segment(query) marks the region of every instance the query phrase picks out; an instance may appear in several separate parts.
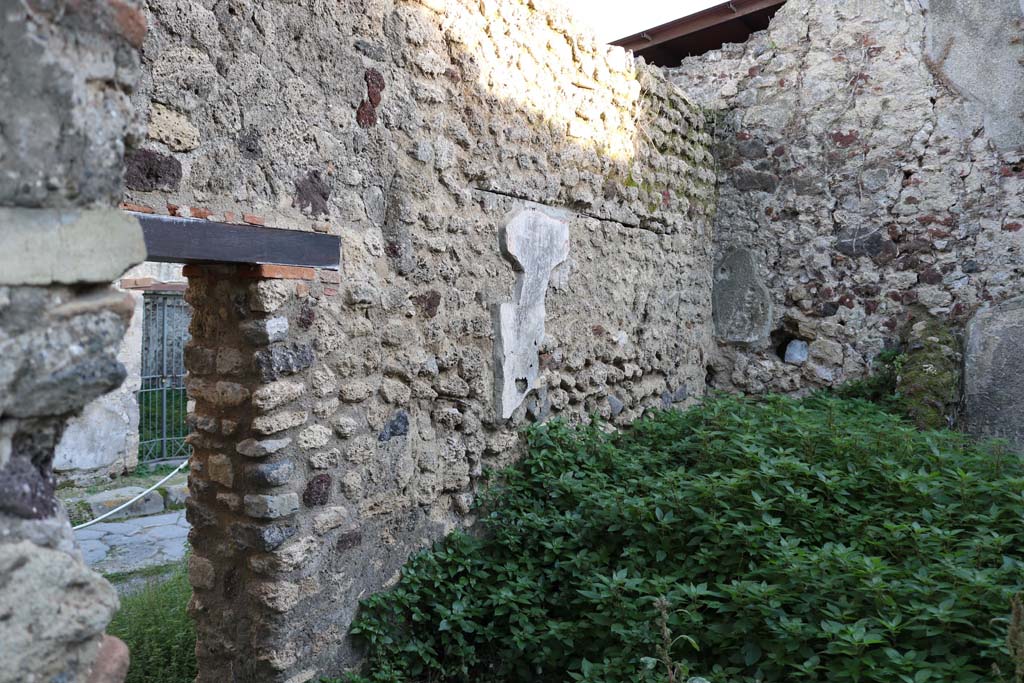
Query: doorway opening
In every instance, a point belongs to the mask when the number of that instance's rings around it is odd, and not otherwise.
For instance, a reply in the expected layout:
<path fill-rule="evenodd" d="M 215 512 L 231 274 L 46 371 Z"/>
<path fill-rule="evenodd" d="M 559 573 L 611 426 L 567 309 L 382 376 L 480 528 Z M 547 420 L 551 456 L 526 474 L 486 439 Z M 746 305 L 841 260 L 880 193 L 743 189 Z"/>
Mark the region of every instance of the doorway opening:
<path fill-rule="evenodd" d="M 141 367 L 137 397 L 139 416 L 139 446 L 138 459 L 140 464 L 153 464 L 179 460 L 190 456 L 191 450 L 186 440 L 188 433 L 187 421 L 188 401 L 185 385 L 185 372 L 184 351 L 189 339 L 190 307 L 184 299 L 183 292 L 176 288 L 146 291 L 143 296 Z"/>

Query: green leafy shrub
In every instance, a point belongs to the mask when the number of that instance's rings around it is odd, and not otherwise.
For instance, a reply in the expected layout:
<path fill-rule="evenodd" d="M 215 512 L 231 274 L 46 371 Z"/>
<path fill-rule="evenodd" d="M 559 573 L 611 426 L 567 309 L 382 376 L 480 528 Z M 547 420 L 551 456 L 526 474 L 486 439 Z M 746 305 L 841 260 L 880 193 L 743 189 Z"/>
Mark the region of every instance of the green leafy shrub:
<path fill-rule="evenodd" d="M 196 677 L 195 638 L 194 626 L 187 613 L 187 605 L 191 595 L 185 563 L 176 567 L 170 577 L 164 580 L 154 580 L 137 592 L 121 597 L 121 607 L 108 628 L 108 632 L 122 639 L 129 646 L 131 661 L 126 683 L 192 683 Z"/>
<path fill-rule="evenodd" d="M 836 394 L 842 398 L 867 400 L 881 405 L 891 412 L 903 414 L 904 408 L 897 393 L 897 385 L 901 369 L 908 359 L 906 354 L 894 349 L 886 349 L 877 355 L 873 361 L 870 374 L 862 378 L 846 383 L 836 389 Z"/>
<path fill-rule="evenodd" d="M 820 395 L 804 399 L 716 397 L 685 413 L 662 413 L 637 421 L 628 431 L 608 436 L 597 426 L 574 429 L 557 423 L 527 431 L 529 454 L 484 500 L 481 535 L 455 534 L 409 561 L 396 588 L 365 600 L 353 630 L 367 645 L 368 669 L 351 681 L 539 681 L 678 681 L 699 674 L 716 683 L 775 681 L 920 683 L 994 681 L 994 666 L 1013 676 L 1006 640 L 1010 597 L 1024 587 L 1021 538 L 1024 468 L 1019 457 L 990 452 L 954 432 L 921 432 L 869 402 Z"/>

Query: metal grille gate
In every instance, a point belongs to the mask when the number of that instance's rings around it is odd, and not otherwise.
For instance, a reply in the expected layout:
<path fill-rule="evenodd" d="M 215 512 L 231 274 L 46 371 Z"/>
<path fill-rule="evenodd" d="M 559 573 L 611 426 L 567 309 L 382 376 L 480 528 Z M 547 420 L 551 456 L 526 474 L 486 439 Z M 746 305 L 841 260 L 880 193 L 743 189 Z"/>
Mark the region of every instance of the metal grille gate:
<path fill-rule="evenodd" d="M 190 337 L 188 330 L 191 314 L 190 309 L 181 292 L 156 291 L 144 293 L 144 301 L 141 386 L 138 394 L 139 416 L 139 461 L 150 463 L 189 457 L 192 448 L 185 441 L 188 431 L 186 424 L 187 398 L 185 387 L 184 348 Z"/>

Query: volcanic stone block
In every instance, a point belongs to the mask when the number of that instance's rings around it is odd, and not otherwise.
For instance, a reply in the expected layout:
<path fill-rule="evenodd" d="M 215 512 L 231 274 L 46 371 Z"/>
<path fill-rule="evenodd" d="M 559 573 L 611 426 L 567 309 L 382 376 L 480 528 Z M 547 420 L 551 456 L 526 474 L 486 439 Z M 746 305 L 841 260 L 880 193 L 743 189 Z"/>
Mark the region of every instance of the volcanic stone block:
<path fill-rule="evenodd" d="M 5 345 L 0 363 L 0 367 L 7 361 L 17 362 L 17 366 L 6 372 L 0 369 L 0 408 L 8 414 L 23 417 L 60 415 L 78 409 L 93 399 L 119 386 L 125 377 L 125 370 L 116 357 L 116 346 L 124 332 L 127 323 L 119 313 L 111 310 L 102 310 L 50 321 L 48 325 L 18 336 Z"/>
<path fill-rule="evenodd" d="M 407 435 L 409 430 L 409 417 L 407 412 L 403 410 L 398 410 L 392 416 L 385 425 L 378 437 L 381 442 L 388 441 L 394 437 Z"/>
<path fill-rule="evenodd" d="M 307 344 L 292 343 L 287 345 L 283 344 L 277 344 L 257 352 L 254 357 L 262 381 L 270 382 L 287 375 L 293 375 L 311 366 L 315 360 L 315 354 L 311 346 Z"/>
<path fill-rule="evenodd" d="M 237 522 L 230 525 L 228 534 L 234 544 L 241 549 L 255 549 L 266 552 L 274 550 L 298 532 L 297 528 L 291 524 L 250 524 Z"/>
<path fill-rule="evenodd" d="M 177 189 L 182 179 L 182 169 L 180 161 L 175 157 L 150 150 L 140 149 L 134 151 L 126 157 L 126 166 L 125 177 L 126 185 L 131 189 L 144 192 L 161 191 L 173 191 Z"/>
<path fill-rule="evenodd" d="M 236 449 L 240 454 L 253 458 L 262 458 L 277 452 L 291 444 L 291 438 L 282 438 L 280 439 L 270 439 L 259 441 L 252 439 L 247 439 L 237 444 Z"/>
<path fill-rule="evenodd" d="M 279 411 L 279 412 L 259 417 L 252 421 L 252 430 L 257 433 L 267 435 L 273 434 L 305 423 L 308 418 L 308 414 L 304 411 Z"/>
<path fill-rule="evenodd" d="M 247 470 L 249 481 L 256 486 L 280 486 L 286 484 L 295 472 L 295 466 L 291 461 L 285 460 L 283 461 L 259 464 L 251 467 Z"/>
<path fill-rule="evenodd" d="M 802 365 L 807 361 L 809 353 L 809 346 L 807 341 L 795 339 L 786 345 L 784 360 L 787 363 L 795 365 Z"/>
<path fill-rule="evenodd" d="M 308 507 L 313 507 L 325 505 L 329 501 L 332 484 L 332 477 L 328 474 L 320 474 L 313 477 L 308 483 L 303 494 L 303 502 Z"/>
<path fill-rule="evenodd" d="M 314 529 L 317 534 L 323 534 L 344 525 L 352 526 L 353 521 L 352 516 L 348 509 L 337 505 L 316 514 L 313 521 Z"/>
<path fill-rule="evenodd" d="M 209 479 L 229 488 L 233 487 L 234 477 L 234 473 L 232 463 L 229 457 L 223 454 L 216 454 L 211 456 L 207 462 L 207 475 Z"/>
<path fill-rule="evenodd" d="M 245 513 L 251 517 L 262 519 L 275 519 L 293 514 L 299 509 L 299 498 L 297 493 L 290 493 L 279 495 L 271 495 L 251 494 L 244 496 Z"/>
<path fill-rule="evenodd" d="M 249 306 L 254 311 L 269 313 L 276 311 L 289 297 L 295 288 L 290 282 L 282 280 L 261 280 L 251 285 L 249 289 Z"/>
<path fill-rule="evenodd" d="M 208 559 L 193 553 L 189 556 L 188 563 L 188 569 L 189 579 L 193 588 L 202 589 L 213 589 L 215 580 L 215 569 L 212 562 Z"/>
<path fill-rule="evenodd" d="M 261 387 L 254 392 L 252 402 L 254 407 L 261 411 L 271 410 L 300 397 L 305 392 L 305 385 L 300 382 L 281 380 Z"/>
<path fill-rule="evenodd" d="M 297 445 L 304 449 L 320 448 L 327 445 L 331 437 L 331 429 L 322 425 L 313 425 L 303 430 L 299 434 L 296 440 Z"/>
<path fill-rule="evenodd" d="M 287 318 L 280 317 L 245 322 L 241 326 L 241 331 L 245 339 L 253 345 L 264 345 L 285 340 L 288 334 L 289 326 Z"/>
<path fill-rule="evenodd" d="M 84 681 L 101 635 L 119 605 L 117 595 L 109 583 L 70 555 L 60 551 L 39 547 L 28 541 L 0 544 L 0 573 L 10 585 L 0 593 L 0 640 L 4 646 L 3 681 Z"/>
<path fill-rule="evenodd" d="M 9 460 L 0 470 L 0 513 L 5 513 L 28 519 L 37 519 L 51 516 L 55 507 L 53 496 L 55 484 L 51 469 L 47 468 L 42 470 L 34 466 L 30 458 L 16 457 Z"/>

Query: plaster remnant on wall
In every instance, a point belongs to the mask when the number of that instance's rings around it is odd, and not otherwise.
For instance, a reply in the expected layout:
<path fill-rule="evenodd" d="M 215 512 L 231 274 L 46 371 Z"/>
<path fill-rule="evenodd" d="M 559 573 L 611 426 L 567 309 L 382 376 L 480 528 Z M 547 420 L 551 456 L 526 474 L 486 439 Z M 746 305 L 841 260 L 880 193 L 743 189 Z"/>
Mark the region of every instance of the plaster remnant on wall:
<path fill-rule="evenodd" d="M 1024 394 L 1024 297 L 1017 297 L 997 306 L 983 308 L 968 323 L 964 364 L 964 421 L 969 431 L 981 437 L 1008 439 L 1016 448 L 1024 450 L 1024 412 L 1021 408 L 1021 398 Z"/>
<path fill-rule="evenodd" d="M 726 342 L 751 343 L 765 339 L 768 335 L 772 319 L 772 305 L 770 293 L 758 274 L 756 261 L 750 250 L 740 248 L 729 252 L 715 267 L 712 299 L 714 324 L 717 336 Z"/>
<path fill-rule="evenodd" d="M 499 232 L 500 251 L 517 272 L 513 300 L 493 307 L 494 323 L 495 393 L 497 413 L 504 419 L 511 417 L 530 391 L 536 388 L 539 374 L 539 352 L 544 339 L 545 298 L 552 271 L 567 259 L 569 251 L 569 222 L 564 215 L 533 208 L 518 209 Z"/>
<path fill-rule="evenodd" d="M 984 122 L 985 131 L 997 148 L 1007 152 L 1024 149 L 1024 42 L 1020 40 L 1024 27 L 1024 3 L 1013 0 L 932 0 L 927 16 L 927 53 L 930 66 L 937 71 L 937 75 L 967 100 L 968 109 L 976 110 Z"/>

